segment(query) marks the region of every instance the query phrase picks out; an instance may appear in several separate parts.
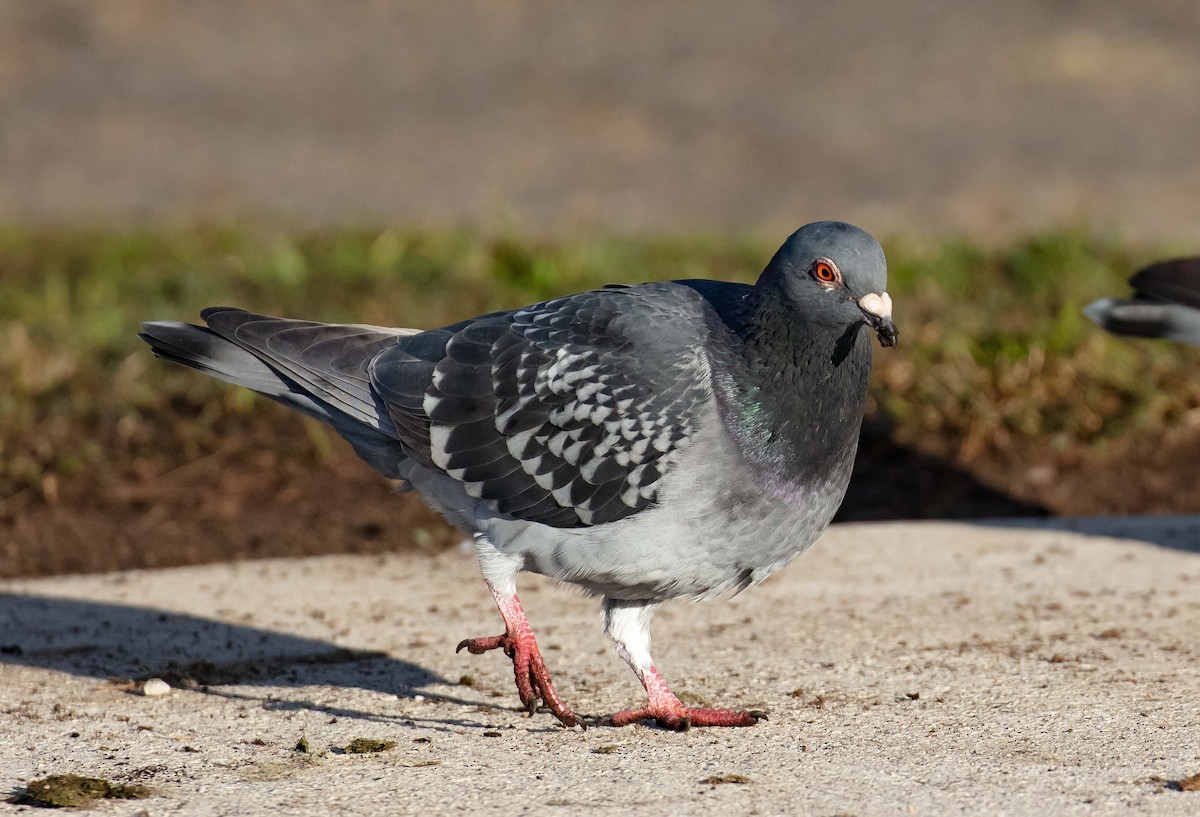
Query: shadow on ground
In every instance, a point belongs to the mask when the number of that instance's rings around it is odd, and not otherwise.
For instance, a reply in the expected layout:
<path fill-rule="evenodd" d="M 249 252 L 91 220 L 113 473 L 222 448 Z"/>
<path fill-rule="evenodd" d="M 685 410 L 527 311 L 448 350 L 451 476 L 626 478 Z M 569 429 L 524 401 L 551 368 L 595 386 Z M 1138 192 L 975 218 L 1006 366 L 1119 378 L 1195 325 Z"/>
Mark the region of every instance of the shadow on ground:
<path fill-rule="evenodd" d="M 1043 519 L 1006 519 L 974 520 L 972 524 L 1011 529 L 1053 530 L 1088 535 L 1132 540 L 1149 543 L 1160 547 L 1200 554 L 1200 516 L 1158 516 L 1108 517 L 1090 517 Z"/>
<path fill-rule="evenodd" d="M 1047 507 L 1023 501 L 985 484 L 975 475 L 949 462 L 923 453 L 894 440 L 890 432 L 890 423 L 886 415 L 879 414 L 864 423 L 853 474 L 846 497 L 836 517 L 835 522 L 849 522 L 921 519 L 959 520 L 998 517 L 1045 517 L 1051 513 Z"/>
<path fill-rule="evenodd" d="M 376 651 L 349 649 L 333 642 L 296 636 L 255 627 L 160 610 L 105 602 L 0 592 L 0 663 L 38 668 L 107 681 L 131 694 L 140 694 L 142 680 L 161 677 L 174 688 L 222 698 L 249 702 L 269 711 L 307 710 L 338 718 L 417 725 L 438 730 L 491 728 L 487 712 L 525 712 L 524 707 L 512 705 L 516 696 L 504 695 L 495 701 L 465 689 L 462 696 L 447 693 L 461 686 L 422 666 Z M 303 694 L 281 694 L 280 687 L 361 690 L 456 705 L 460 714 L 449 717 L 423 718 L 405 712 L 383 699 L 366 700 L 358 709 L 328 695 L 314 701 Z M 528 731 L 548 732 L 562 728 L 547 722 Z"/>
<path fill-rule="evenodd" d="M 247 697 L 228 690 L 216 691 L 210 687 L 231 685 L 328 686 L 369 690 L 408 698 L 418 694 L 446 700 L 458 700 L 428 693 L 427 686 L 447 683 L 445 679 L 421 666 L 380 652 L 350 650 L 331 642 L 295 636 L 254 627 L 147 608 L 83 600 L 16 594 L 0 594 L 0 662 L 48 669 L 79 676 L 109 679 L 118 685 L 158 676 L 174 687 L 233 697 Z M 263 701 L 267 707 L 331 709 L 300 700 L 270 699 Z M 373 717 L 369 714 L 339 709 L 335 714 L 353 717 Z M 462 704 L 474 707 L 479 704 L 462 700 Z"/>

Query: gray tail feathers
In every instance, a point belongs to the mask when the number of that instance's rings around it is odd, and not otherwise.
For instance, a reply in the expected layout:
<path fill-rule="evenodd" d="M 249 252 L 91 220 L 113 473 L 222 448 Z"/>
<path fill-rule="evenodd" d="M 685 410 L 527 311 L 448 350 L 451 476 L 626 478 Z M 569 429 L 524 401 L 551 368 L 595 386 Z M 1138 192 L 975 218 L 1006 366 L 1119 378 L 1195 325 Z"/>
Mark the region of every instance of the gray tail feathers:
<path fill-rule="evenodd" d="M 368 369 L 371 358 L 414 331 L 367 326 L 326 324 L 261 316 L 236 309 L 217 307 L 202 311 L 207 327 L 171 321 L 144 322 L 139 337 L 148 343 L 157 357 L 194 368 L 219 379 L 251 389 L 330 426 L 349 441 L 359 455 L 388 476 L 400 477 L 398 469 L 405 456 L 387 411 L 370 387 Z"/>

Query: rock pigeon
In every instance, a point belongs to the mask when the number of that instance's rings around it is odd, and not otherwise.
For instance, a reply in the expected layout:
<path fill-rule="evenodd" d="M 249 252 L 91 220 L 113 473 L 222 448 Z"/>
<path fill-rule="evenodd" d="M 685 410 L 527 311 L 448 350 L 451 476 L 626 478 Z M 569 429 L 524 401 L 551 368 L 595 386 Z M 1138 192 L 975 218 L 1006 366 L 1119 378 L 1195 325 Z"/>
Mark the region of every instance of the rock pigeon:
<path fill-rule="evenodd" d="M 658 604 L 676 598 L 698 599 L 744 590 L 789 563 L 824 531 L 845 495 L 857 446 L 872 359 L 870 329 L 885 347 L 896 343 L 883 250 L 867 232 L 845 223 L 819 221 L 790 235 L 753 286 L 704 280 L 613 285 L 426 331 L 281 319 L 220 307 L 202 311 L 206 327 L 174 322 L 147 322 L 140 335 L 158 356 L 254 390 L 333 427 L 362 458 L 389 477 L 400 479 L 474 539 L 479 565 L 505 624 L 502 635 L 464 640 L 458 647 L 477 654 L 499 648 L 512 660 L 520 700 L 533 713 L 540 699 L 564 726 L 586 725 L 556 692 L 517 594 L 517 575 L 526 570 L 576 585 L 601 598 L 605 630 L 645 688 L 647 704 L 603 719 L 615 727 L 651 718 L 665 728 L 754 725 L 764 712 L 686 707 L 668 686 L 651 659 L 649 624 Z"/>
<path fill-rule="evenodd" d="M 1144 268 L 1133 275 L 1129 281 L 1135 292 L 1133 298 L 1122 300 L 1108 298 L 1097 300 L 1084 308 L 1085 314 L 1105 329 L 1116 334 L 1168 339 L 1187 344 L 1200 345 L 1200 258 L 1193 257 L 1160 262 Z"/>

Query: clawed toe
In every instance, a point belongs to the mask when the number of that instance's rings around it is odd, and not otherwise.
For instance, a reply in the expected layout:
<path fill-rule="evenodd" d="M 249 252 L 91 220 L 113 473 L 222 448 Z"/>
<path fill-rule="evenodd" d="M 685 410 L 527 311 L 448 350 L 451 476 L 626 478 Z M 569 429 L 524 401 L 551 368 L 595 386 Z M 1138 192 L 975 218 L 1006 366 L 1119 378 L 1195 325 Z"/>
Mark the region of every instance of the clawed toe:
<path fill-rule="evenodd" d="M 469 639 L 462 640 L 457 646 L 455 652 L 459 653 L 466 648 L 470 653 L 478 655 L 494 649 L 501 649 L 507 654 L 511 655 L 510 640 L 506 633 L 498 636 Z"/>
<path fill-rule="evenodd" d="M 540 702 L 544 704 L 565 727 L 579 726 L 586 730 L 586 726 L 561 699 L 554 688 L 533 636 L 519 637 L 506 633 L 498 636 L 466 639 L 458 644 L 455 652 L 460 652 L 464 649 L 473 654 L 481 654 L 499 648 L 513 661 L 514 675 L 519 698 L 523 706 L 531 716 L 537 712 Z"/>
<path fill-rule="evenodd" d="M 685 707 L 674 709 L 644 708 L 619 712 L 601 720 L 604 725 L 619 727 L 646 720 L 653 720 L 658 727 L 686 733 L 693 727 L 742 727 L 755 725 L 760 721 L 768 720 L 768 714 L 760 710 L 745 711 L 728 709 L 708 709 Z"/>

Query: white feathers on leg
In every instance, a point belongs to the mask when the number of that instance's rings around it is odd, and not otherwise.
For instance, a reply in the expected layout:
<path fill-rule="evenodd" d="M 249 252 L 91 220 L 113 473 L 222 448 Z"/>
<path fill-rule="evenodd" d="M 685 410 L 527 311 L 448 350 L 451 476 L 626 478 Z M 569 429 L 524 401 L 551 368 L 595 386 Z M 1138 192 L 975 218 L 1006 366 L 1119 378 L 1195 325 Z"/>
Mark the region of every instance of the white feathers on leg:
<path fill-rule="evenodd" d="M 615 642 L 618 652 L 640 679 L 654 666 L 651 656 L 650 621 L 658 604 L 640 601 L 636 602 L 605 598 L 603 606 L 606 633 Z"/>
<path fill-rule="evenodd" d="M 481 573 L 488 585 L 498 597 L 511 598 L 516 595 L 516 579 L 523 562 L 520 557 L 504 553 L 497 549 L 487 537 L 482 534 L 474 534 L 476 554 Z"/>

